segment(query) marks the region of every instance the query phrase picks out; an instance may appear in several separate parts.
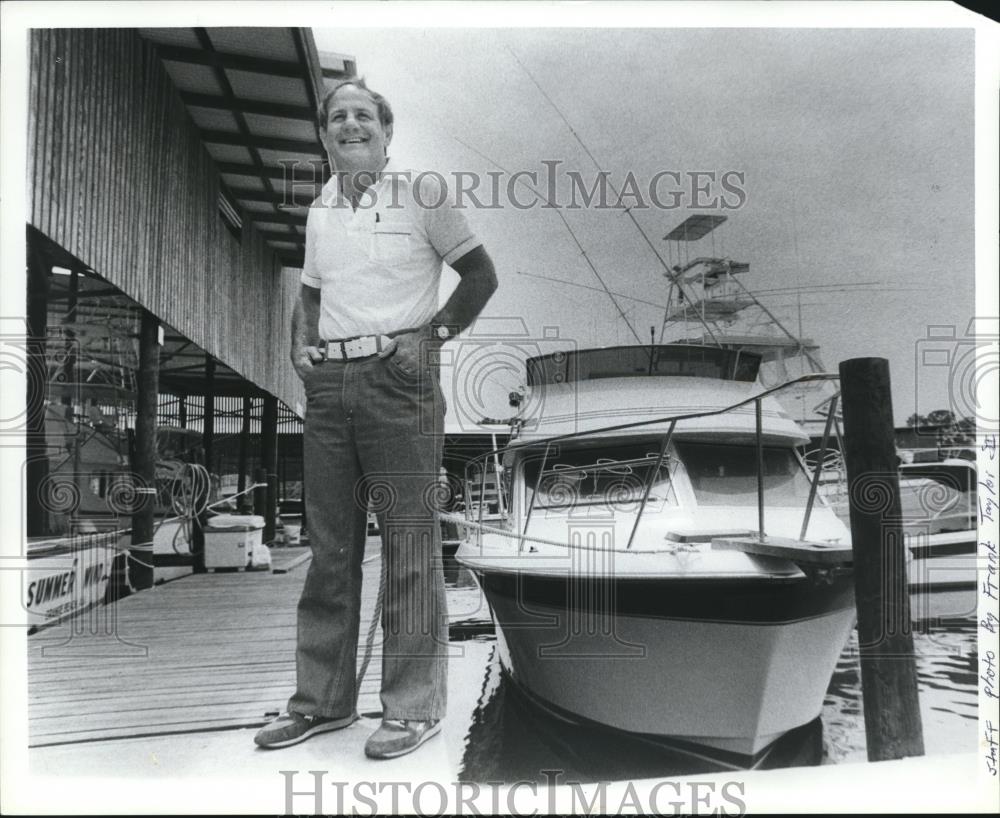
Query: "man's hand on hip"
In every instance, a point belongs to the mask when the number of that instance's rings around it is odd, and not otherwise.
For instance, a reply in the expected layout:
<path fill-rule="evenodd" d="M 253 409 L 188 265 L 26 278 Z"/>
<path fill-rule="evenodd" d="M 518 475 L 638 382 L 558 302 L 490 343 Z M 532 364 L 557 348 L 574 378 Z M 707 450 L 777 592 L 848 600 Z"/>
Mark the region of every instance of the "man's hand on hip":
<path fill-rule="evenodd" d="M 421 369 L 431 360 L 431 353 L 442 346 L 442 342 L 433 335 L 428 324 L 409 332 L 403 333 L 393 337 L 390 343 L 379 355 L 382 359 L 394 356 L 409 365 L 415 372 Z"/>
<path fill-rule="evenodd" d="M 304 346 L 297 349 L 292 353 L 291 360 L 294 368 L 298 376 L 301 380 L 305 380 L 306 375 L 312 370 L 315 362 L 321 359 L 321 354 L 316 346 Z"/>

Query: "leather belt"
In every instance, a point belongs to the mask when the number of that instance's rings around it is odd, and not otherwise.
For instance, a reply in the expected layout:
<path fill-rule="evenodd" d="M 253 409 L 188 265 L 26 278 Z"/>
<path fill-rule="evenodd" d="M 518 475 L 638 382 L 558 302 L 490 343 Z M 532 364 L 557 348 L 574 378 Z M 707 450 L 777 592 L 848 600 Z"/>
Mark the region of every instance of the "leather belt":
<path fill-rule="evenodd" d="M 321 340 L 317 347 L 320 357 L 320 361 L 335 360 L 340 361 L 353 360 L 371 357 L 380 353 L 387 349 L 393 337 L 405 333 L 414 332 L 416 328 L 409 328 L 385 334 L 362 336 L 339 340 Z"/>
<path fill-rule="evenodd" d="M 352 360 L 374 356 L 386 349 L 391 341 L 390 337 L 386 335 L 372 335 L 340 340 L 321 341 L 318 346 L 318 350 L 321 356 L 321 360 Z"/>

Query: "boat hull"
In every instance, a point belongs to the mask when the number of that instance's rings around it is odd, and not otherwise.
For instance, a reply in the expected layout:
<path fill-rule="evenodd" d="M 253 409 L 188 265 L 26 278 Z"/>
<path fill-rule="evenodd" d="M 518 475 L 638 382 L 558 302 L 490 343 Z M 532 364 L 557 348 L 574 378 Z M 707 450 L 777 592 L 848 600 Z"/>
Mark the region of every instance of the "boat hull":
<path fill-rule="evenodd" d="M 977 612 L 978 565 L 977 551 L 978 547 L 977 530 L 923 534 L 904 531 L 910 557 L 907 569 L 910 598 L 911 618 L 917 622 L 945 621 L 975 617 Z"/>
<path fill-rule="evenodd" d="M 853 591 L 848 578 L 820 587 L 805 578 L 791 581 L 618 579 L 612 581 L 578 580 L 489 571 L 479 567 L 475 572 L 490 605 L 497 629 L 501 663 L 514 681 L 554 709 L 625 731 L 662 736 L 742 755 L 755 755 L 788 731 L 817 718 L 838 657 L 846 643 L 855 618 Z"/>

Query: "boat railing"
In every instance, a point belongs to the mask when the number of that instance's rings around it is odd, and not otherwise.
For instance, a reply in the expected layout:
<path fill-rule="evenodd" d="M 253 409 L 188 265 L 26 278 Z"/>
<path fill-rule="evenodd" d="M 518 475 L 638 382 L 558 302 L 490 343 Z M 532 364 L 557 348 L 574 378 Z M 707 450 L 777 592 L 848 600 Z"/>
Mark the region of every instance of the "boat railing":
<path fill-rule="evenodd" d="M 751 405 L 755 408 L 755 431 L 756 486 L 758 519 L 757 539 L 766 542 L 763 425 L 763 400 L 800 384 L 839 380 L 839 374 L 817 372 L 805 374 L 719 409 L 666 415 L 650 419 L 561 434 L 531 441 L 533 448 L 543 448 L 539 470 L 539 481 L 554 444 L 589 438 L 611 433 L 669 424 L 661 443 L 655 467 L 650 470 L 644 481 L 642 497 L 624 551 L 631 551 L 656 478 L 667 455 L 678 422 L 723 415 Z M 516 449 L 524 449 L 512 437 L 512 442 L 471 459 L 466 463 L 465 476 L 466 496 L 485 497 L 488 474 L 492 463 L 500 502 L 502 523 L 501 527 L 486 525 L 483 501 L 476 508 L 478 519 L 472 520 L 473 509 L 467 508 L 464 522 L 480 532 L 512 534 L 511 500 L 503 494 L 511 485 L 503 480 L 504 467 L 500 465 L 505 454 Z M 799 536 L 799 540 L 804 540 L 815 503 L 827 449 L 833 432 L 840 436 L 836 415 L 839 398 L 838 392 L 828 403 L 826 421 L 819 454 L 816 458 Z M 538 539 L 527 534 L 539 490 L 531 493 L 521 532 L 514 534 L 519 541 L 519 551 L 523 550 L 526 542 Z"/>

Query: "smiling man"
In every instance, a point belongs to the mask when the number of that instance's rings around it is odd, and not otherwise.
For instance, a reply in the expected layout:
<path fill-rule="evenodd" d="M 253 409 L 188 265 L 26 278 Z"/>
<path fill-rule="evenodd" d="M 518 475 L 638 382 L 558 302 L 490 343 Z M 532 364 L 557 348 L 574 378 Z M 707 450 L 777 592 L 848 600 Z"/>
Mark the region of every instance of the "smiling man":
<path fill-rule="evenodd" d="M 257 745 L 277 749 L 351 724 L 357 717 L 356 657 L 368 502 L 376 508 L 382 534 L 383 582 L 382 725 L 366 742 L 365 753 L 371 758 L 391 758 L 410 752 L 439 731 L 446 705 L 447 613 L 441 559 L 440 532 L 433 509 L 442 457 L 444 403 L 438 371 L 438 348 L 474 321 L 497 286 L 492 262 L 439 176 L 395 169 L 387 158 L 393 131 L 393 113 L 387 101 L 356 78 L 329 88 L 319 108 L 321 135 L 334 173 L 308 215 L 301 293 L 293 318 L 291 359 L 307 394 L 304 439 L 305 491 L 313 556 L 298 607 L 297 648 L 297 688 L 284 713 L 255 736 Z M 461 280 L 444 306 L 438 310 L 437 293 L 443 262 L 455 269 Z"/>

